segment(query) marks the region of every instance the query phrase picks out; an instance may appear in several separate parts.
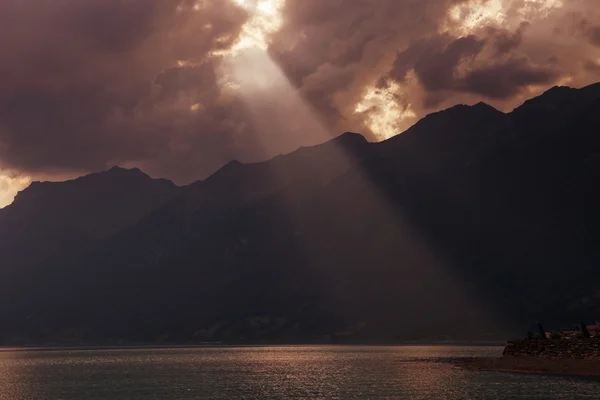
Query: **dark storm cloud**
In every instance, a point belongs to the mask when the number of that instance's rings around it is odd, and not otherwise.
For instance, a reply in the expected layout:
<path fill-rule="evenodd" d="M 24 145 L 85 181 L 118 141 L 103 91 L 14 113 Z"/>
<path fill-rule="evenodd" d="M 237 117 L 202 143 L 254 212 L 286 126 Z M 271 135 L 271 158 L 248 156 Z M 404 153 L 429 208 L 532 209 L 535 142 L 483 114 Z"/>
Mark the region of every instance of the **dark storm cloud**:
<path fill-rule="evenodd" d="M 368 0 L 349 1 L 337 0 L 328 1 L 314 0 L 288 0 L 286 11 L 286 24 L 272 47 L 272 54 L 293 83 L 298 85 L 303 95 L 320 110 L 324 111 L 323 116 L 337 132 L 348 130 L 364 132 L 367 137 L 371 133 L 363 121 L 364 114 L 357 116 L 353 113 L 357 103 L 361 101 L 365 88 L 374 86 L 388 71 L 393 56 L 398 50 L 407 46 L 413 38 L 423 37 L 438 31 L 445 20 L 450 6 L 463 0 L 427 0 L 417 1 L 379 0 L 375 2 Z"/>
<path fill-rule="evenodd" d="M 219 89 L 217 82 L 218 78 L 214 66 L 210 63 L 206 62 L 199 65 L 174 67 L 165 70 L 159 74 L 154 83 L 160 87 L 159 97 L 164 100 L 172 99 L 181 93 L 193 93 L 199 89 L 206 93 L 211 93 L 218 97 Z M 211 101 L 215 101 L 214 97 Z"/>
<path fill-rule="evenodd" d="M 438 34 L 414 42 L 405 50 L 398 53 L 389 75 L 389 79 L 402 82 L 410 72 L 414 72 L 420 83 L 427 93 L 423 100 L 426 107 L 436 107 L 444 98 L 444 92 L 465 92 L 495 99 L 505 99 L 515 95 L 530 85 L 550 84 L 556 81 L 563 73 L 556 66 L 549 62 L 545 65 L 537 65 L 525 57 L 511 54 L 521 45 L 523 35 L 528 24 L 521 24 L 515 32 L 499 29 L 488 29 L 484 37 L 473 36 L 457 37 L 447 34 Z"/>
<path fill-rule="evenodd" d="M 505 29 L 489 28 L 489 34 L 493 39 L 493 43 L 494 47 L 498 53 L 503 54 L 509 53 L 514 50 L 520 46 L 523 40 L 523 36 L 529 24 L 528 22 L 523 22 L 515 32 L 511 32 Z"/>
<path fill-rule="evenodd" d="M 208 52 L 227 47 L 236 36 L 246 17 L 244 12 L 225 2 L 214 2 L 200 12 L 192 12 L 193 2 L 187 1 L 148 0 L 28 1 L 6 0 L 0 6 L 0 97 L 0 160 L 4 166 L 33 171 L 54 168 L 100 169 L 109 164 L 158 158 L 164 152 L 169 152 L 173 141 L 178 142 L 180 133 L 174 121 L 185 116 L 172 104 L 166 104 L 183 92 L 193 102 L 217 98 L 214 65 L 204 63 L 197 67 L 177 67 L 177 60 L 202 59 Z M 198 122 L 197 126 L 183 125 L 197 133 L 208 121 L 191 116 L 189 120 Z M 220 137 L 212 135 L 215 150 L 222 146 Z M 208 125 L 215 131 L 219 126 Z M 207 148 L 213 143 L 204 143 Z"/>
<path fill-rule="evenodd" d="M 520 91 L 521 89 L 530 85 L 551 84 L 559 79 L 563 72 L 550 66 L 535 66 L 528 60 L 524 58 L 514 58 L 487 67 L 483 67 L 471 70 L 457 82 L 457 89 L 459 90 L 482 95 L 491 98 L 503 99 L 514 95 Z"/>
<path fill-rule="evenodd" d="M 600 26 L 592 26 L 594 27 L 590 27 L 587 31 L 587 35 L 590 41 L 590 43 L 596 46 L 600 47 Z"/>
<path fill-rule="evenodd" d="M 557 34 L 567 34 L 567 35 L 583 37 L 593 46 L 600 47 L 600 23 L 599 18 L 592 20 L 585 14 L 581 12 L 571 12 L 564 16 L 553 30 Z"/>
<path fill-rule="evenodd" d="M 422 86 L 429 92 L 435 91 L 448 90 L 455 86 L 456 69 L 463 60 L 477 56 L 484 48 L 485 42 L 474 36 L 455 38 L 445 35 L 436 35 L 426 39 L 417 41 L 411 44 L 405 51 L 398 53 L 390 77 L 395 80 L 403 81 L 408 73 L 414 70 Z"/>
<path fill-rule="evenodd" d="M 257 160 L 300 144 L 299 136 L 290 135 L 284 146 L 265 146 L 265 142 L 277 142 L 276 133 L 260 134 L 264 129 L 288 130 L 284 124 L 273 127 L 257 124 L 255 112 L 277 105 L 285 94 L 277 93 L 253 100 L 253 110 L 249 110 L 248 100 L 226 90 L 221 81 L 221 59 L 207 55 L 231 47 L 249 15 L 229 0 L 1 0 L 0 11 L 0 166 L 27 175 L 38 175 L 45 171 L 92 171 L 114 164 L 139 166 L 152 174 L 168 177 L 182 183 L 205 176 L 232 159 Z M 598 21 L 589 10 L 594 9 L 595 0 L 579 0 L 577 33 L 552 35 L 552 25 L 560 25 L 557 19 L 521 22 L 507 26 L 485 24 L 465 33 L 456 22 L 449 23 L 448 10 L 457 3 L 472 7 L 487 3 L 476 0 L 286 0 L 283 28 L 274 36 L 269 52 L 292 86 L 334 134 L 346 130 L 371 133 L 362 113 L 354 112 L 368 88 L 399 83 L 402 92 L 388 97 L 401 108 L 411 108 L 419 117 L 432 109 L 482 97 L 496 99 L 500 107 L 520 100 L 531 85 L 551 85 L 565 73 L 582 85 L 595 70 L 596 60 L 579 41 L 596 45 Z M 292 109 L 284 111 L 289 130 L 303 131 L 304 117 L 294 118 Z M 569 45 L 555 50 L 553 39 L 573 36 Z M 525 2 L 505 0 L 523 6 Z"/>
<path fill-rule="evenodd" d="M 202 177 L 233 158 L 250 160 L 272 155 L 260 151 L 252 123 L 239 99 L 225 99 L 218 83 L 218 60 L 207 60 L 206 55 L 215 50 L 227 49 L 237 37 L 248 15 L 230 1 L 148 0 L 5 0 L 0 5 L 0 134 L 0 166 L 31 173 L 52 169 L 96 170 L 112 164 L 137 164 L 156 174 L 176 179 L 181 182 Z M 276 38 L 272 53 L 294 85 L 331 125 L 342 119 L 350 106 L 334 104 L 333 95 L 345 88 L 352 87 L 351 102 L 372 78 L 365 72 L 409 32 L 419 33 L 435 30 L 451 1 L 435 0 L 416 2 L 379 1 L 377 8 L 369 1 L 346 2 L 306 0 L 288 0 L 286 8 L 286 26 Z M 196 4 L 201 4 L 200 11 L 192 11 Z"/>
<path fill-rule="evenodd" d="M 580 31 L 578 32 L 588 39 L 589 43 L 595 46 L 600 47 L 600 24 L 595 24 L 585 17 L 582 17 L 576 14 L 575 18 L 580 17 L 580 19 L 576 22 L 575 29 Z"/>

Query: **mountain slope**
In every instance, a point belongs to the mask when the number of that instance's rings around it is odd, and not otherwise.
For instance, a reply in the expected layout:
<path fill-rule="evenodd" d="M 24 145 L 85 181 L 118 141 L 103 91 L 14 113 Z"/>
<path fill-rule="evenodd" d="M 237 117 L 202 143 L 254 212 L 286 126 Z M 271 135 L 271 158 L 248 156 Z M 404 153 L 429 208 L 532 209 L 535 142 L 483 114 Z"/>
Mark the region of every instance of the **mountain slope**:
<path fill-rule="evenodd" d="M 134 224 L 160 205 L 168 201 L 178 194 L 180 189 L 168 180 L 153 180 L 138 169 L 128 170 L 116 167 L 108 171 L 93 174 L 67 182 L 54 183 L 50 182 L 35 182 L 18 194 L 12 205 L 0 210 L 0 257 L 2 261 L 0 269 L 0 290 L 5 296 L 9 293 L 18 293 L 27 280 L 36 280 L 40 269 L 46 269 L 50 263 L 71 259 L 83 253 L 100 240 Z"/>
<path fill-rule="evenodd" d="M 50 263 L 18 296 L 29 300 L 16 303 L 3 317 L 9 327 L 0 330 L 5 342 L 77 341 L 82 342 L 223 340 L 228 341 L 384 341 L 433 337 L 474 338 L 498 338 L 519 333 L 532 321 L 541 319 L 550 327 L 596 317 L 600 299 L 599 273 L 600 191 L 596 185 L 600 176 L 600 96 L 597 85 L 582 89 L 555 88 L 506 115 L 482 103 L 472 106 L 458 106 L 425 118 L 403 134 L 381 143 L 367 143 L 360 135 L 346 134 L 331 142 L 252 165 L 232 163 L 208 179 L 188 187 L 135 224 L 110 235 L 70 263 Z"/>

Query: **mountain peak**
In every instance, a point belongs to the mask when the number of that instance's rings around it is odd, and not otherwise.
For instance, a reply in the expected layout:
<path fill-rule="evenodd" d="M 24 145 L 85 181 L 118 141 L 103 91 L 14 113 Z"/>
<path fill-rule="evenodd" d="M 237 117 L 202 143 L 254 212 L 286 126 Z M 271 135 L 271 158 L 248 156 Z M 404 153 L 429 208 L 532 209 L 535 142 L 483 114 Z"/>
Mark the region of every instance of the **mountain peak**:
<path fill-rule="evenodd" d="M 72 196 L 75 192 L 83 193 L 89 190 L 100 190 L 109 191 L 112 186 L 119 185 L 143 185 L 152 181 L 164 187 L 174 188 L 177 186 L 170 181 L 162 179 L 153 179 L 138 168 L 127 169 L 118 166 L 114 166 L 107 170 L 86 175 L 74 179 L 61 182 L 47 181 L 34 181 L 28 186 L 17 194 L 13 203 L 14 204 L 20 203 L 39 198 L 56 198 L 67 195 Z"/>
<path fill-rule="evenodd" d="M 99 180 L 112 182 L 117 181 L 148 181 L 154 179 L 138 168 L 125 168 L 118 166 L 112 166 L 110 169 L 85 175 L 72 181 L 79 184 L 83 184 L 85 182 L 91 182 Z"/>
<path fill-rule="evenodd" d="M 361 134 L 353 132 L 346 132 L 332 139 L 328 142 L 324 143 L 324 145 L 332 144 L 336 146 L 340 146 L 346 148 L 352 148 L 361 147 L 368 143 L 367 139 Z"/>
<path fill-rule="evenodd" d="M 333 139 L 333 141 L 358 140 L 363 142 L 367 142 L 367 140 L 362 134 L 348 131 L 349 132 L 345 132 Z"/>
<path fill-rule="evenodd" d="M 141 175 L 148 176 L 143 171 L 136 167 L 129 169 L 118 166 L 114 166 L 109 169 L 109 170 L 102 172 L 100 172 L 100 174 L 104 173 L 115 174 L 126 174 L 137 175 Z"/>
<path fill-rule="evenodd" d="M 498 111 L 497 109 L 490 105 L 484 102 L 481 101 L 472 106 L 472 108 L 481 109 L 489 109 L 493 110 Z"/>
<path fill-rule="evenodd" d="M 425 124 L 436 123 L 447 124 L 451 120 L 455 120 L 459 122 L 468 122 L 476 119 L 487 118 L 495 116 L 505 116 L 505 114 L 487 103 L 479 102 L 473 105 L 459 104 L 443 110 L 429 114 L 419 121 L 411 128 L 409 130 Z"/>
<path fill-rule="evenodd" d="M 565 116 L 569 115 L 579 109 L 580 105 L 592 101 L 597 101 L 600 97 L 600 82 L 578 89 L 565 86 L 555 86 L 538 96 L 528 100 L 514 110 L 513 114 L 515 118 L 526 119 L 531 117 L 531 124 L 538 123 L 537 119 L 557 114 Z"/>

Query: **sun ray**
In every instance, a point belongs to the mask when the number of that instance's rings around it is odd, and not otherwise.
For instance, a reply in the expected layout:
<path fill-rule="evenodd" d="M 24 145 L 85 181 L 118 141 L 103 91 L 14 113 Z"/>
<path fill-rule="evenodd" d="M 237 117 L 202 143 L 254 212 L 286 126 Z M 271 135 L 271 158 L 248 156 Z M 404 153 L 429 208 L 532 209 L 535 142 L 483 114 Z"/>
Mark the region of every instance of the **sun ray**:
<path fill-rule="evenodd" d="M 211 56 L 219 59 L 219 84 L 221 92 L 218 102 L 230 102 L 234 97 L 242 100 L 252 121 L 257 138 L 267 154 L 279 153 L 293 150 L 297 145 L 308 145 L 324 141 L 331 137 L 329 130 L 325 128 L 316 112 L 306 102 L 268 52 L 272 36 L 282 28 L 284 21 L 283 12 L 286 0 L 227 0 L 248 13 L 248 18 L 240 30 L 239 36 L 232 42 L 229 37 L 223 38 L 223 42 L 233 43 L 227 48 L 214 51 Z M 205 105 L 191 101 L 189 107 L 191 112 L 200 113 L 205 110 Z M 299 123 L 290 124 L 291 119 Z M 184 61 L 177 65 L 185 65 Z"/>
<path fill-rule="evenodd" d="M 249 15 L 248 19 L 241 29 L 239 37 L 229 49 L 216 51 L 211 54 L 214 56 L 235 56 L 241 51 L 251 48 L 258 48 L 266 51 L 270 42 L 270 37 L 281 29 L 283 25 L 283 20 L 282 11 L 285 5 L 285 0 L 232 0 L 234 4 L 247 11 Z"/>

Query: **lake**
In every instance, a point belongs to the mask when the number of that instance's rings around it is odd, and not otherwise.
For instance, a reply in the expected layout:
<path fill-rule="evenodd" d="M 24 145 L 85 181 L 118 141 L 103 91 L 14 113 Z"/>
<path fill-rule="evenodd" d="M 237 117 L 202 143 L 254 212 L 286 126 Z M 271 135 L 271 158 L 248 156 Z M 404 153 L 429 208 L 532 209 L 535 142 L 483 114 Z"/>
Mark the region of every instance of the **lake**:
<path fill-rule="evenodd" d="M 207 347 L 203 348 L 60 350 L 31 351 L 7 350 L 0 351 L 0 400 L 32 400 L 159 399 L 163 400 L 214 399 L 486 399 L 599 399 L 600 381 L 590 378 L 562 377 L 527 374 L 460 370 L 452 365 L 451 358 L 471 356 L 497 356 L 501 354 L 502 347 L 430 346 L 294 346 L 266 347 Z"/>

